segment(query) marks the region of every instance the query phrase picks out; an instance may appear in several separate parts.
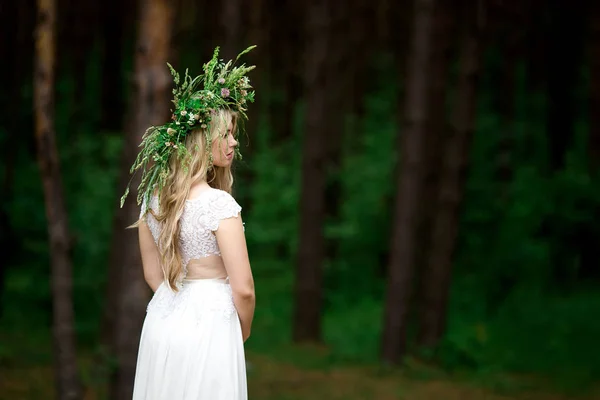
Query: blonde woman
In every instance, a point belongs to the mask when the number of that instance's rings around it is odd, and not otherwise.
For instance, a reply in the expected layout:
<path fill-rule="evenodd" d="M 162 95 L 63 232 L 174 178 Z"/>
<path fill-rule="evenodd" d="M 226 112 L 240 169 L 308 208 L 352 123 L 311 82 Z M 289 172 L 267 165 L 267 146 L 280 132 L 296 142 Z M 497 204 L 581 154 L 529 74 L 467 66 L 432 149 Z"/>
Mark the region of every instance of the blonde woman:
<path fill-rule="evenodd" d="M 132 170 L 143 170 L 138 200 L 142 203 L 140 219 L 137 224 L 145 279 L 155 293 L 149 304 L 141 336 L 133 396 L 133 400 L 246 400 L 247 396 L 244 343 L 250 334 L 255 304 L 254 285 L 246 245 L 240 207 L 231 195 L 233 180 L 230 166 L 238 152 L 238 120 L 245 116 L 245 105 L 254 99 L 254 92 L 245 74 L 254 67 L 234 67 L 234 62 L 225 63 L 218 59 L 218 47 L 211 61 L 204 65 L 204 74 L 193 79 L 186 75 L 181 83 L 178 74 L 171 68 L 175 83 L 175 109 L 170 123 L 148 130 L 141 145 L 142 149 Z"/>

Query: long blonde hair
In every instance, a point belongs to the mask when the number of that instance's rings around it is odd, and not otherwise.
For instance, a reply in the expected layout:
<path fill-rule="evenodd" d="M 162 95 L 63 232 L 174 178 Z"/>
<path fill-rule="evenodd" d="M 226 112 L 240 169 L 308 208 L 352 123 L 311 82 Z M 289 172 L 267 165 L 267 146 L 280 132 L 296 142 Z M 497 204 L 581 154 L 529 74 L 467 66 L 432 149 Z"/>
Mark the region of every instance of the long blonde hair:
<path fill-rule="evenodd" d="M 149 210 L 161 226 L 158 242 L 158 246 L 161 257 L 161 263 L 165 280 L 173 290 L 177 291 L 176 282 L 183 269 L 183 262 L 179 246 L 180 220 L 193 183 L 204 179 L 212 187 L 231 193 L 233 184 L 233 178 L 231 167 L 218 167 L 212 165 L 212 148 L 208 148 L 205 129 L 196 129 L 186 137 L 185 145 L 191 157 L 185 165 L 175 152 L 171 155 L 169 173 L 166 184 L 159 194 L 159 211 Z M 221 109 L 216 112 L 211 121 L 209 134 L 211 144 L 217 141 L 227 140 L 227 126 L 230 120 L 232 121 L 232 133 L 236 132 L 237 126 L 237 112 Z"/>

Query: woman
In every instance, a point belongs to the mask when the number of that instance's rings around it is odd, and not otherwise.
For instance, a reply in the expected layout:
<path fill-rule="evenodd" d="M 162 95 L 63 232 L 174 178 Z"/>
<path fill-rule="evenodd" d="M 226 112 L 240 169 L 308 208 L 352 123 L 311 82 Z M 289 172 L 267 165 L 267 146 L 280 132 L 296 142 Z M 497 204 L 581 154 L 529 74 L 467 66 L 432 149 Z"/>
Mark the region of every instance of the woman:
<path fill-rule="evenodd" d="M 247 400 L 245 361 L 243 344 L 250 334 L 255 302 L 254 285 L 247 252 L 240 207 L 231 195 L 232 183 L 231 165 L 238 149 L 237 135 L 238 119 L 245 116 L 245 104 L 255 99 L 246 73 L 255 67 L 238 66 L 218 60 L 218 47 L 211 61 L 204 65 L 204 74 L 192 79 L 186 73 L 183 82 L 170 65 L 175 84 L 174 97 L 175 109 L 171 121 L 163 126 L 151 127 L 144 136 L 141 151 L 131 171 L 142 169 L 138 200 L 142 205 L 140 219 L 137 223 L 145 279 L 155 293 L 149 304 L 141 336 L 133 396 L 133 400 Z"/>

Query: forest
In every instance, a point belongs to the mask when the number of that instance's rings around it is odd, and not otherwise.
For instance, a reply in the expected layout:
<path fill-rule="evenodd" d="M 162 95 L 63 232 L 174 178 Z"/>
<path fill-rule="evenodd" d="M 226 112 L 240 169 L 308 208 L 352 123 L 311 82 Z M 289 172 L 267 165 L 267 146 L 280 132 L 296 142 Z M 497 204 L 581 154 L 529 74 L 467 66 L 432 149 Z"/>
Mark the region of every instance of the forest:
<path fill-rule="evenodd" d="M 111 0 L 14 0 L 0 2 L 0 77 L 4 89 L 0 91 L 0 241 L 4 255 L 0 267 L 0 399 L 131 400 L 140 331 L 152 293 L 143 278 L 137 232 L 126 228 L 139 217 L 135 194 L 119 207 L 144 130 L 169 118 L 173 82 L 166 63 L 196 76 L 218 45 L 225 61 L 249 46 L 257 45 L 242 61 L 257 67 L 249 75 L 256 92 L 241 142 L 242 160 L 235 164 L 234 196 L 241 206 L 258 299 L 252 334 L 246 345 L 249 398 L 260 400 L 426 400 L 543 400 L 600 399 L 600 91 L 600 1 L 523 0 Z"/>

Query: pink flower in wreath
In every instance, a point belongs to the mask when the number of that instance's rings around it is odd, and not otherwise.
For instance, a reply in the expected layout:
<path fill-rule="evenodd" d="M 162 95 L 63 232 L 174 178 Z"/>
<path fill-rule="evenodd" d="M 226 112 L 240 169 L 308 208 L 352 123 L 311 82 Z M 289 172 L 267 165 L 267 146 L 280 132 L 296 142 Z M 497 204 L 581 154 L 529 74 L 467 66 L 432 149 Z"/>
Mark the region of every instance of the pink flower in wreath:
<path fill-rule="evenodd" d="M 230 93 L 229 89 L 225 88 L 222 88 L 221 91 L 221 96 L 225 98 L 228 97 L 229 97 Z"/>

